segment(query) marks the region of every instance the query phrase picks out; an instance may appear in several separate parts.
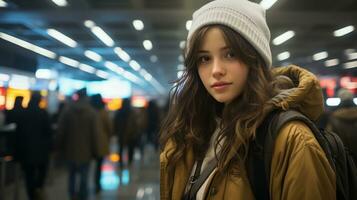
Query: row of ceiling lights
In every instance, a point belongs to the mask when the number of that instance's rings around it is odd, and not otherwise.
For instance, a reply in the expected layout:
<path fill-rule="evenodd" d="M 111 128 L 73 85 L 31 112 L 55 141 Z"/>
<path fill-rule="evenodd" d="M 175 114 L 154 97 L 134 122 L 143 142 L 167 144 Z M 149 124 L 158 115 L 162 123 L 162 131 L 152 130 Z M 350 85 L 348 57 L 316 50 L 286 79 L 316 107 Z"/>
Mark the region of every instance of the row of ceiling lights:
<path fill-rule="evenodd" d="M 154 86 L 160 93 L 164 93 L 164 88 L 144 69 L 141 68 L 140 64 L 135 61 L 136 60 L 131 60 L 130 56 L 123 50 L 119 47 L 115 47 L 114 51 L 119 57 L 130 65 L 135 71 L 139 71 L 140 75 L 146 80 Z M 5 33 L 0 33 L 0 37 L 6 40 L 14 43 L 25 48 L 33 51 L 42 55 L 51 58 L 55 60 L 56 54 L 48 50 L 12 36 Z M 88 73 L 96 74 L 98 76 L 105 79 L 109 77 L 109 74 L 101 70 L 97 70 L 93 67 L 89 65 L 81 63 L 73 59 L 61 56 L 58 61 L 73 67 L 78 67 L 79 69 Z M 87 20 L 84 24 L 105 44 L 110 47 L 113 47 L 115 43 L 105 31 L 98 26 L 97 27 L 93 21 Z M 70 47 L 74 48 L 78 46 L 78 43 L 69 37 L 58 31 L 54 29 L 47 29 L 48 35 Z M 113 72 L 118 73 L 126 78 L 131 81 L 135 83 L 140 83 L 139 79 L 135 75 L 120 69 Z M 98 54 L 92 51 L 86 50 L 84 53 L 86 57 L 98 62 L 102 61 L 102 57 Z M 107 61 L 104 66 L 108 66 Z M 110 65 L 112 67 L 114 63 Z M 117 68 L 121 68 L 118 65 Z M 109 68 L 113 70 L 113 67 Z"/>
<path fill-rule="evenodd" d="M 268 9 L 275 4 L 277 0 L 262 0 L 260 3 L 260 5 L 266 9 Z M 68 5 L 67 1 L 65 0 L 52 0 L 52 2 L 53 2 L 58 6 L 63 7 Z M 3 0 L 0 0 L 1 1 Z"/>
<path fill-rule="evenodd" d="M 128 63 L 130 67 L 136 71 L 146 80 L 153 85 L 155 89 L 161 93 L 163 93 L 164 89 L 158 81 L 153 78 L 151 74 L 141 67 L 137 61 L 131 59 L 129 55 L 125 51 L 119 47 L 115 47 L 114 52 L 124 61 Z M 107 78 L 109 74 L 101 70 L 97 70 L 93 67 L 89 65 L 81 63 L 73 59 L 62 56 L 60 56 L 59 61 L 65 64 L 73 67 L 77 67 L 81 70 L 90 73 L 96 73 L 96 75 L 102 78 Z M 83 23 L 87 27 L 108 47 L 114 47 L 115 43 L 111 37 L 101 28 L 92 21 L 87 20 Z M 54 29 L 47 29 L 48 35 L 70 47 L 74 48 L 78 46 L 77 42 L 64 34 Z M 139 79 L 135 75 L 131 73 L 126 71 L 112 62 L 106 61 L 104 64 L 106 67 L 119 74 L 123 76 L 134 83 L 138 83 Z M 38 49 L 37 53 L 53 59 L 56 57 L 56 54 L 40 47 L 31 44 L 30 46 L 35 48 L 29 48 L 32 49 Z M 102 61 L 102 57 L 98 54 L 87 49 L 84 53 L 86 57 L 97 62 Z M 144 29 L 144 23 L 140 20 L 134 20 L 133 25 L 136 30 L 140 31 Z M 152 42 L 149 40 L 144 40 L 143 43 L 144 48 L 149 51 L 153 48 Z M 58 6 L 63 7 L 68 5 L 67 0 L 51 0 Z M 6 1 L 0 0 L 0 7 L 6 7 L 7 5 Z M 157 56 L 150 57 L 153 62 L 157 62 Z"/>
<path fill-rule="evenodd" d="M 277 46 L 282 44 L 295 36 L 295 32 L 291 30 L 290 30 L 286 32 L 273 39 L 272 43 Z M 350 25 L 345 27 L 344 27 L 337 30 L 333 31 L 333 35 L 336 37 L 341 37 L 353 32 L 355 30 L 354 26 Z M 315 61 L 323 60 L 327 58 L 328 58 L 328 52 L 324 51 L 313 54 L 312 59 Z M 288 50 L 277 55 L 277 59 L 280 61 L 286 60 L 286 59 L 290 58 L 290 53 Z M 329 59 L 331 60 L 326 60 L 324 64 L 325 64 L 326 67 L 330 67 L 335 66 L 339 64 L 339 60 L 337 59 Z M 350 60 L 357 59 L 357 53 L 354 52 L 354 50 L 345 51 L 349 61 Z M 344 64 L 344 68 L 347 69 L 357 67 L 357 62 L 348 62 Z"/>
<path fill-rule="evenodd" d="M 51 59 L 56 59 L 57 55 L 53 52 L 33 44 L 23 40 L 10 35 L 6 33 L 0 32 L 0 38 L 29 50 Z M 63 56 L 58 56 L 58 61 L 69 66 L 76 68 L 78 68 L 83 71 L 89 73 L 94 74 L 101 78 L 106 79 L 109 77 L 109 73 L 106 72 L 101 70 L 98 70 L 93 67 L 89 65 L 87 65 L 76 60 Z M 129 72 L 127 72 L 120 74 L 122 75 L 127 79 L 133 82 L 138 83 L 138 78 L 134 75 Z"/>
<path fill-rule="evenodd" d="M 152 77 L 152 75 L 142 68 L 140 64 L 136 61 L 131 59 L 131 58 L 128 53 L 123 50 L 123 49 L 119 47 L 115 47 L 114 51 L 123 61 L 127 62 L 132 69 L 136 71 L 138 71 L 141 76 L 155 87 L 160 93 L 164 93 L 164 89 L 157 81 L 157 80 Z M 113 40 L 103 29 L 96 25 L 93 21 L 87 19 L 84 23 L 85 26 L 91 30 L 93 34 L 97 36 L 103 43 L 109 47 L 113 47 L 115 46 L 115 42 Z M 144 29 L 144 23 L 140 20 L 133 20 L 133 25 L 136 30 L 140 31 Z M 151 50 L 153 46 L 150 40 L 143 40 L 143 45 L 146 50 Z"/>

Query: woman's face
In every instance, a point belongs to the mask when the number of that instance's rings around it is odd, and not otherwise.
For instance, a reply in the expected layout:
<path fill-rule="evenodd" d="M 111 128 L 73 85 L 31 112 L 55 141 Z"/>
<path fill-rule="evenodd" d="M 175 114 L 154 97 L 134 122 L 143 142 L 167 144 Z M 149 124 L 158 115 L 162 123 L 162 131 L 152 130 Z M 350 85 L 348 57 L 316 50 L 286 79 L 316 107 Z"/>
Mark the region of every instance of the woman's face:
<path fill-rule="evenodd" d="M 199 50 L 198 70 L 199 76 L 209 94 L 217 101 L 223 103 L 228 103 L 230 102 L 241 94 L 245 86 L 247 79 L 249 70 L 247 65 L 240 60 L 228 44 L 226 44 L 222 31 L 216 27 L 212 27 L 205 34 L 202 45 Z"/>

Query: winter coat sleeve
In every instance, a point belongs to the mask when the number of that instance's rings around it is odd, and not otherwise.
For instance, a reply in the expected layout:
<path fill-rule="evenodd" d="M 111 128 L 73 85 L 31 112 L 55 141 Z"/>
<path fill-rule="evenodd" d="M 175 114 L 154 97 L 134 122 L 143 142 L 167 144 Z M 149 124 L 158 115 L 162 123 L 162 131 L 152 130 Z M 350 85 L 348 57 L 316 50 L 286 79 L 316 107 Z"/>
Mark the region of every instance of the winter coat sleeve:
<path fill-rule="evenodd" d="M 271 199 L 277 200 L 284 199 L 295 200 L 299 199 L 312 200 L 325 200 L 336 199 L 336 182 L 335 174 L 328 161 L 324 152 L 308 127 L 308 126 L 301 122 L 296 121 L 285 124 L 281 129 L 274 148 L 271 166 L 270 185 L 270 189 Z"/>

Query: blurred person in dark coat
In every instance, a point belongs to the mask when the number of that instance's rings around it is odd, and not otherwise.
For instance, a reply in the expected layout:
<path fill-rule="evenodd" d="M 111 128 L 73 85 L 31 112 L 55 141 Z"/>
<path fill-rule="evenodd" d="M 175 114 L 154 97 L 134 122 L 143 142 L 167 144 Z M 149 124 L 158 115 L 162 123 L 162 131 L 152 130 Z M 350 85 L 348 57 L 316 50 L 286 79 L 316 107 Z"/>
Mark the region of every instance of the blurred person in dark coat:
<path fill-rule="evenodd" d="M 108 155 L 109 153 L 109 148 L 110 138 L 112 135 L 112 123 L 110 119 L 108 111 L 105 108 L 105 103 L 104 103 L 101 95 L 100 94 L 96 94 L 91 97 L 91 104 L 94 108 L 96 110 L 99 122 L 98 124 L 99 126 L 99 133 L 97 142 L 98 144 L 98 151 L 96 160 L 95 181 L 95 190 L 98 194 L 101 190 L 100 180 L 101 174 L 101 168 L 103 161 L 104 157 Z"/>
<path fill-rule="evenodd" d="M 17 153 L 17 158 L 24 172 L 27 192 L 28 196 L 30 200 L 39 199 L 43 199 L 43 187 L 45 182 L 52 142 L 52 134 L 50 126 L 50 120 L 49 115 L 46 110 L 40 108 L 39 104 L 42 98 L 39 92 L 33 92 L 27 108 L 16 114 L 11 117 L 16 117 L 15 123 L 17 124 L 17 134 L 16 141 Z"/>
<path fill-rule="evenodd" d="M 66 104 L 66 102 L 65 101 L 61 101 L 58 106 L 58 108 L 56 112 L 51 116 L 51 123 L 54 130 L 56 130 L 58 125 L 59 116 L 60 116 Z"/>
<path fill-rule="evenodd" d="M 4 114 L 5 116 L 5 124 L 15 124 L 17 127 L 17 125 L 22 117 L 19 117 L 23 115 L 25 109 L 23 106 L 23 101 L 24 97 L 20 96 L 16 96 L 18 97 L 15 97 L 14 104 L 13 108 L 10 110 L 5 110 Z M 16 160 L 18 160 L 19 156 L 19 149 L 18 145 L 20 145 L 15 141 L 19 141 L 18 136 L 19 138 L 19 130 L 16 126 L 15 131 L 15 133 L 8 142 L 9 142 L 13 149 L 11 149 L 11 154 L 12 152 L 15 159 Z"/>
<path fill-rule="evenodd" d="M 16 96 L 18 97 L 15 97 L 14 105 L 12 109 L 10 110 L 6 110 L 5 113 L 5 122 L 6 124 L 13 123 L 17 124 L 16 123 L 19 118 L 19 116 L 23 114 L 24 110 L 25 110 L 22 104 L 23 102 L 24 97 L 20 96 Z"/>
<path fill-rule="evenodd" d="M 5 123 L 5 114 L 1 109 L 0 112 L 0 129 Z"/>
<path fill-rule="evenodd" d="M 57 147 L 59 150 L 59 155 L 68 162 L 69 176 L 69 194 L 71 199 L 75 199 L 86 200 L 88 197 L 88 178 L 89 168 L 91 160 L 97 157 L 98 151 L 98 146 L 97 142 L 99 133 L 98 121 L 95 109 L 93 109 L 88 100 L 85 88 L 80 90 L 76 93 L 78 100 L 70 103 L 64 109 L 59 119 L 58 128 L 58 140 Z M 76 182 L 76 176 L 79 175 L 80 182 L 79 183 L 79 192 Z"/>
<path fill-rule="evenodd" d="M 134 157 L 134 151 L 137 146 L 140 145 L 142 133 L 145 131 L 146 120 L 146 116 L 145 109 L 141 108 L 133 108 L 131 105 L 131 99 L 124 99 L 123 101 L 122 108 L 115 113 L 114 120 L 114 131 L 118 136 L 119 147 L 120 161 L 120 167 L 123 168 L 123 149 L 127 147 L 128 157 L 128 163 L 130 167 Z M 143 148 L 139 149 L 143 151 Z"/>
<path fill-rule="evenodd" d="M 120 109 L 115 112 L 114 119 L 114 132 L 118 137 L 118 142 L 120 159 L 119 162 L 121 168 L 123 168 L 123 151 L 125 144 L 126 146 L 126 141 L 125 137 L 127 130 L 130 125 L 128 119 L 129 119 L 129 115 L 132 109 L 131 106 L 131 99 L 129 98 L 125 98 L 122 102 L 122 106 Z"/>
<path fill-rule="evenodd" d="M 155 100 L 150 100 L 148 105 L 147 112 L 148 117 L 147 120 L 147 129 L 148 139 L 154 146 L 157 151 L 158 149 L 158 134 L 160 122 L 160 111 Z"/>
<path fill-rule="evenodd" d="M 338 92 L 338 96 L 341 100 L 340 104 L 335 111 L 333 111 L 329 119 L 326 129 L 331 130 L 339 135 L 341 139 L 352 154 L 356 162 L 357 160 L 357 131 L 356 133 L 357 127 L 357 108 L 353 101 L 353 95 L 348 89 L 341 88 Z"/>

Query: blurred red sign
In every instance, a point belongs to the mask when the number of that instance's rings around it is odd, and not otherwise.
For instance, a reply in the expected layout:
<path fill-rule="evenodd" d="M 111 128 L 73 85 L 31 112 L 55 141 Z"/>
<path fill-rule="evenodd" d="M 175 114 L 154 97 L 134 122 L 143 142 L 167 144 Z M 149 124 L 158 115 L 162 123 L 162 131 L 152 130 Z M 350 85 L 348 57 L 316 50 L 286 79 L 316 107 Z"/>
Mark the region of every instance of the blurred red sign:
<path fill-rule="evenodd" d="M 4 110 L 5 109 L 6 99 L 6 92 L 5 88 L 1 87 L 0 88 L 0 110 Z"/>

